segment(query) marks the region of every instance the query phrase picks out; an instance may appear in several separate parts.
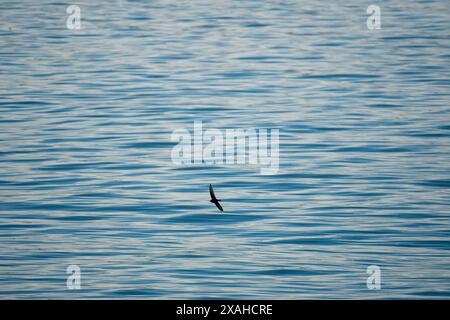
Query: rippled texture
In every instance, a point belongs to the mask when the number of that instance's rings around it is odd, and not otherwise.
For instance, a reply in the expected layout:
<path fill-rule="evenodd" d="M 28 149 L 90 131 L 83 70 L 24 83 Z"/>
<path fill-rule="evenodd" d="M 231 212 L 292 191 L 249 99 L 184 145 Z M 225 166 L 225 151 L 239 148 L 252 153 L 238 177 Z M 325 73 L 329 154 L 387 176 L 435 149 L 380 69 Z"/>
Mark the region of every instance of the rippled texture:
<path fill-rule="evenodd" d="M 449 27 L 449 1 L 382 1 L 381 6 L 382 30 L 369 31 L 366 26 L 368 1 L 325 2 L 287 1 L 76 1 L 81 8 L 82 30 L 66 29 L 66 2 L 0 2 L 0 298 L 323 298 L 446 298 L 450 297 L 450 206 Z M 246 166 L 177 166 L 171 163 L 171 132 L 178 128 L 192 129 L 194 121 L 203 121 L 205 128 L 280 128 L 280 172 L 274 176 L 261 176 L 257 168 Z M 82 269 L 82 290 L 66 290 L 66 268 L 74 263 Z M 380 265 L 382 290 L 367 290 L 366 269 L 370 265 Z M 221 215 L 209 201 L 208 184 L 213 183 L 226 211 Z"/>

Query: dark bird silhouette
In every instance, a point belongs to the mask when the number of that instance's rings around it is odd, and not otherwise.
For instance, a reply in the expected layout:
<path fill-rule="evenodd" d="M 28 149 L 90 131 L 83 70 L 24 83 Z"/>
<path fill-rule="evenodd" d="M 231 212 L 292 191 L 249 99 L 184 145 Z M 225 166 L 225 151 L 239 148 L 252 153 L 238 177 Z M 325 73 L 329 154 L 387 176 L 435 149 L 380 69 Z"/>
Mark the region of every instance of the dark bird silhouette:
<path fill-rule="evenodd" d="M 212 185 L 210 183 L 209 187 L 209 191 L 211 199 L 210 202 L 215 204 L 218 209 L 223 212 L 223 209 L 219 202 L 221 200 L 216 198 Z"/>

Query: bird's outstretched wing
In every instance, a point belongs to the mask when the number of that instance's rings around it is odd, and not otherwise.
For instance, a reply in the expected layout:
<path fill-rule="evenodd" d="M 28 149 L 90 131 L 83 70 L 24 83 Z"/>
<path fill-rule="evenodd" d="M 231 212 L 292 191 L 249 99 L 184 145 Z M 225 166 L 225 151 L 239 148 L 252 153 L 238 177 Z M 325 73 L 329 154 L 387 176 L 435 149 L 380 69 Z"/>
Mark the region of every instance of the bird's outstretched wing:
<path fill-rule="evenodd" d="M 223 212 L 223 209 L 220 203 L 218 202 L 220 201 L 215 201 L 217 202 L 214 202 L 218 209 Z"/>
<path fill-rule="evenodd" d="M 224 211 L 221 205 L 215 195 L 212 185 L 210 183 L 209 187 L 209 191 L 211 199 L 211 202 L 215 204 L 218 209 L 223 212 Z"/>
<path fill-rule="evenodd" d="M 212 186 L 210 183 L 209 187 L 209 191 L 211 198 L 212 201 L 217 201 L 217 199 L 214 193 L 214 191 Z"/>

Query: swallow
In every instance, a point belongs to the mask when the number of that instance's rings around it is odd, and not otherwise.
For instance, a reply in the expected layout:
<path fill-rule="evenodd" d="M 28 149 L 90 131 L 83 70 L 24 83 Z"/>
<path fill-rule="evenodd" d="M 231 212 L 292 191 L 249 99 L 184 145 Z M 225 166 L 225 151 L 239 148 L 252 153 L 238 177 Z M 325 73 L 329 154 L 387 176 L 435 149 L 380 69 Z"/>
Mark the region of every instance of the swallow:
<path fill-rule="evenodd" d="M 222 212 L 223 212 L 223 209 L 219 202 L 221 200 L 216 198 L 212 185 L 210 183 L 209 187 L 209 191 L 211 199 L 210 202 L 215 204 L 218 209 Z"/>

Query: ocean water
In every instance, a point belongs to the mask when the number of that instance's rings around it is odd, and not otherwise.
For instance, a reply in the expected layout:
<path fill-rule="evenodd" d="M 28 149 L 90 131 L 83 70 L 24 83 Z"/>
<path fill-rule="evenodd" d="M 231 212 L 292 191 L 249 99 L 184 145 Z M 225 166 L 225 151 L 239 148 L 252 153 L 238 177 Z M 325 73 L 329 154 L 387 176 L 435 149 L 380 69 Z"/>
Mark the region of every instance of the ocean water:
<path fill-rule="evenodd" d="M 450 82 L 449 1 L 380 1 L 381 29 L 369 30 L 366 24 L 368 1 L 202 1 L 75 1 L 81 10 L 81 30 L 66 28 L 68 2 L 0 1 L 0 298 L 198 299 L 203 298 L 278 299 L 406 299 L 450 297 Z M 259 169 L 249 165 L 175 165 L 171 159 L 173 131 L 182 127 L 192 131 L 194 121 L 202 121 L 204 128 L 278 128 L 280 133 L 279 173 L 261 176 Z M 81 289 L 71 291 L 66 284 L 70 264 L 81 269 Z M 381 289 L 367 289 L 367 267 L 379 266 Z M 212 183 L 226 211 L 222 214 L 209 202 L 208 185 Z"/>

